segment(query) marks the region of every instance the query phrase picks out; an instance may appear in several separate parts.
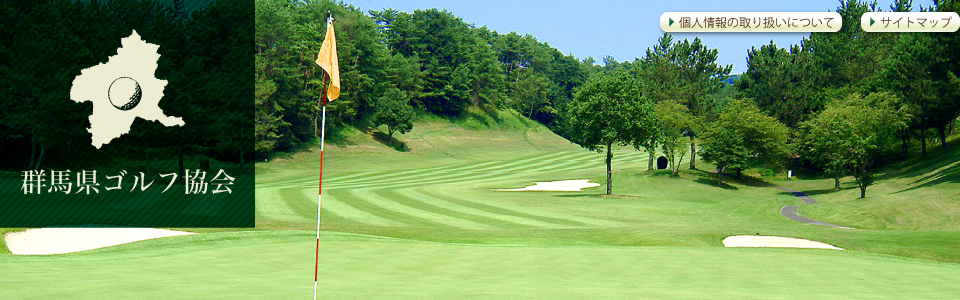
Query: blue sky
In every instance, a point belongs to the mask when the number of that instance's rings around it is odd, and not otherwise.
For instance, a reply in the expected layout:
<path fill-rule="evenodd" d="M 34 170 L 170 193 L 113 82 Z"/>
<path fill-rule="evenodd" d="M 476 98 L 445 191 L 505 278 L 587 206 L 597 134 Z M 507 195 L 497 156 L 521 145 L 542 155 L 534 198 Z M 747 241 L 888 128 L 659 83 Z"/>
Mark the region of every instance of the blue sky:
<path fill-rule="evenodd" d="M 619 61 L 630 60 L 644 56 L 646 49 L 654 45 L 663 33 L 657 23 L 662 12 L 761 11 L 781 12 L 802 11 L 835 11 L 839 4 L 838 0 L 764 1 L 718 0 L 710 1 L 588 1 L 556 0 L 552 1 L 492 0 L 343 0 L 366 11 L 393 8 L 401 11 L 412 12 L 416 9 L 438 8 L 445 9 L 462 18 L 465 22 L 487 27 L 502 33 L 516 32 L 520 34 L 531 34 L 541 41 L 546 42 L 566 54 L 572 54 L 579 59 L 591 56 L 600 62 L 605 55 L 611 55 Z M 675 34 L 676 38 L 691 38 L 698 36 L 710 47 L 719 49 L 718 61 L 722 64 L 733 64 L 733 73 L 742 73 L 746 68 L 746 52 L 752 46 L 760 46 L 772 40 L 780 47 L 795 44 L 810 33 L 700 33 L 696 34 Z M 920 5 L 928 6 L 931 0 L 914 0 L 914 10 Z M 878 3 L 886 11 L 893 0 L 882 0 Z"/>

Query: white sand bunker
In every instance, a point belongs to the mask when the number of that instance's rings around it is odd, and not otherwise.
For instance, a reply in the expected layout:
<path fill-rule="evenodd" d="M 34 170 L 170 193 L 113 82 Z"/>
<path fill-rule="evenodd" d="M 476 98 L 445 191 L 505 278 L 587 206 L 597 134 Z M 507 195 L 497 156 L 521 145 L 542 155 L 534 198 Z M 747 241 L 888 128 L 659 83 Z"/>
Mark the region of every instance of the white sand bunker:
<path fill-rule="evenodd" d="M 148 228 L 41 228 L 9 233 L 4 236 L 7 247 L 13 254 L 38 255 L 59 254 L 89 250 L 150 239 L 165 237 L 195 234 L 188 232 Z"/>
<path fill-rule="evenodd" d="M 599 186 L 601 184 L 595 183 L 590 183 L 588 179 L 579 179 L 577 180 L 568 180 L 548 182 L 536 182 L 534 185 L 516 189 L 494 189 L 494 191 L 583 191 L 581 189 Z"/>
<path fill-rule="evenodd" d="M 786 237 L 770 236 L 739 235 L 725 238 L 722 242 L 725 247 L 775 247 L 798 248 L 806 248 L 825 249 L 842 250 L 844 249 L 820 242 L 803 239 Z"/>

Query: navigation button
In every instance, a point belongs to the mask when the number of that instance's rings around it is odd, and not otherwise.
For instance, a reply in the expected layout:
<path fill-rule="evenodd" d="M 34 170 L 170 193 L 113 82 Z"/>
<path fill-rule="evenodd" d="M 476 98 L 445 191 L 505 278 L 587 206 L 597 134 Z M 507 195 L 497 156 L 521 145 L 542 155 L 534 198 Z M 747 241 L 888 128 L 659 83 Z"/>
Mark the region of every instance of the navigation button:
<path fill-rule="evenodd" d="M 661 29 L 666 32 L 838 32 L 842 25 L 842 18 L 837 12 L 666 12 L 661 15 L 660 22 Z"/>
<path fill-rule="evenodd" d="M 960 16 L 954 12 L 869 12 L 861 15 L 861 28 L 867 32 L 956 32 L 960 27 Z"/>

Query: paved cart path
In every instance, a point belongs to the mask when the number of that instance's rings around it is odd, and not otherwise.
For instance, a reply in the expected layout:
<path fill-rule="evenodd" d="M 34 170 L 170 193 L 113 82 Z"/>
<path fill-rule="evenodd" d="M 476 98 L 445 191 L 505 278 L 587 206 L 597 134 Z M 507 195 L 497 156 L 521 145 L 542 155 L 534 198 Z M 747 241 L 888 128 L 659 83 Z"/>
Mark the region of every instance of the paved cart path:
<path fill-rule="evenodd" d="M 854 229 L 856 228 L 847 227 L 810 219 L 799 214 L 798 210 L 798 206 L 783 206 L 780 211 L 781 215 L 792 220 L 809 224 L 825 226 L 848 229 Z M 802 200 L 804 205 L 817 204 L 817 201 L 804 193 L 799 191 L 775 185 L 771 185 L 771 186 L 790 193 Z"/>
<path fill-rule="evenodd" d="M 839 228 L 848 229 L 857 229 L 855 228 L 847 227 L 810 219 L 799 214 L 798 210 L 798 206 L 783 206 L 780 210 L 781 215 L 789 219 L 800 222 L 809 224 Z M 763 181 L 758 181 L 761 183 L 790 193 L 802 200 L 804 205 L 818 204 L 816 200 L 802 192 L 784 187 L 771 184 Z M 714 170 L 709 172 L 716 174 L 718 170 Z M 732 175 L 724 173 L 723 176 L 732 176 Z"/>

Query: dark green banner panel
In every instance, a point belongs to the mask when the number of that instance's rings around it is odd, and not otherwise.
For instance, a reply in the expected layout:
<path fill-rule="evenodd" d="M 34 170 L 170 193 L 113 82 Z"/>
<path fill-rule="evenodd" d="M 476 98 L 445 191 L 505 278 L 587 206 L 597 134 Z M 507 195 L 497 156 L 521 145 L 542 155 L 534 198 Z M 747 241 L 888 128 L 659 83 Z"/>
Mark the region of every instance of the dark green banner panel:
<path fill-rule="evenodd" d="M 254 167 L 254 5 L 254 1 L 224 0 L 212 1 L 0 1 L 0 205 L 0 227 L 103 226 L 166 227 L 253 227 L 255 222 Z"/>

